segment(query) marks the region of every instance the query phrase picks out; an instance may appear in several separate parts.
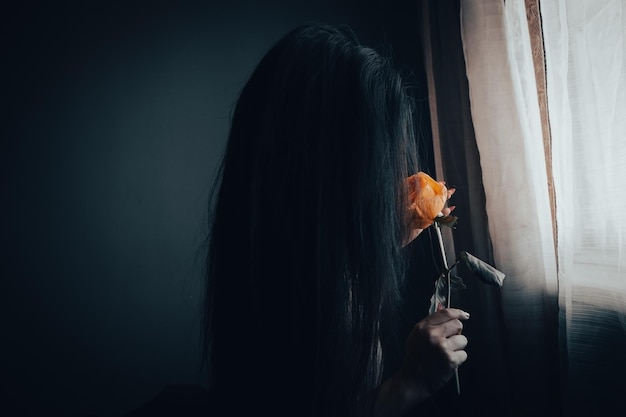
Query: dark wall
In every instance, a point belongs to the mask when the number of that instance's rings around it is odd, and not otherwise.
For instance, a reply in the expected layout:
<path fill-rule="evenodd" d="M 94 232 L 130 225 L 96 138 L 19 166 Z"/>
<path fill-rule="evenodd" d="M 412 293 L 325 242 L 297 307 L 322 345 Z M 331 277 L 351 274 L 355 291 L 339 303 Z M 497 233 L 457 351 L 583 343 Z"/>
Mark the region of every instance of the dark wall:
<path fill-rule="evenodd" d="M 264 52 L 283 34 L 296 25 L 310 21 L 350 24 L 364 44 L 390 51 L 404 73 L 414 72 L 415 96 L 426 99 L 419 51 L 417 1 L 251 1 L 213 2 L 75 2 L 30 3 L 3 12 L 3 69 L 8 70 L 2 95 L 2 235 L 3 375 L 3 407 L 20 407 L 13 415 L 118 415 L 148 400 L 167 384 L 205 384 L 199 360 L 202 242 L 206 232 L 205 212 L 211 180 L 227 136 L 229 116 L 241 87 Z M 426 119 L 421 129 L 430 129 Z"/>

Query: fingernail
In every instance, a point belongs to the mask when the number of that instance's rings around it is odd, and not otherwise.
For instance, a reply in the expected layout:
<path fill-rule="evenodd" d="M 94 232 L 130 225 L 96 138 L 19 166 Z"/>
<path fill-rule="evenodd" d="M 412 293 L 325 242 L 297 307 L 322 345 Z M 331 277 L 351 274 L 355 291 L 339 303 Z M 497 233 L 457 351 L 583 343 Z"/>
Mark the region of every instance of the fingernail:
<path fill-rule="evenodd" d="M 464 312 L 464 317 L 467 319 L 469 319 L 470 315 L 468 312 Z"/>

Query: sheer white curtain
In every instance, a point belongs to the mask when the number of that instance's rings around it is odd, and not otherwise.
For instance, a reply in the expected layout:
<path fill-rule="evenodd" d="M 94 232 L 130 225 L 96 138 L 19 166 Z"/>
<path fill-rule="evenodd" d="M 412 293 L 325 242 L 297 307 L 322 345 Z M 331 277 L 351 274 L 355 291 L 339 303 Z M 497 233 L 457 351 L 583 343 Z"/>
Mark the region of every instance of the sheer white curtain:
<path fill-rule="evenodd" d="M 559 282 L 564 346 L 567 357 L 567 404 L 571 412 L 588 408 L 587 398 L 617 404 L 618 398 L 626 392 L 624 356 L 626 352 L 626 138 L 626 0 L 552 0 L 541 2 L 543 23 L 549 110 L 553 143 L 554 180 L 557 203 Z"/>
<path fill-rule="evenodd" d="M 550 126 L 552 140 L 551 171 L 547 171 L 525 3 L 521 0 L 461 0 L 462 33 L 473 120 L 487 199 L 487 210 L 496 266 L 508 275 L 503 291 L 504 313 L 510 326 L 511 357 L 513 377 L 519 380 L 523 395 L 540 395 L 525 385 L 542 379 L 542 372 L 554 366 L 549 362 L 560 359 L 546 356 L 543 344 L 550 305 L 558 290 L 562 375 L 566 415 L 572 415 L 609 410 L 618 404 L 625 391 L 626 313 L 626 75 L 625 0 L 546 0 L 540 3 L 543 23 Z M 555 179 L 557 236 L 554 240 L 548 186 L 550 175 Z"/>
<path fill-rule="evenodd" d="M 558 350 L 555 334 L 553 339 L 547 338 L 551 328 L 556 333 L 556 317 L 550 328 L 550 303 L 556 312 L 557 273 L 546 165 L 533 61 L 523 1 L 481 0 L 462 0 L 461 5 L 461 19 L 463 44 L 469 88 L 471 112 L 480 158 L 490 234 L 493 244 L 495 266 L 508 276 L 502 289 L 503 311 L 508 329 L 510 367 L 512 377 L 514 408 L 523 415 L 542 415 L 538 410 L 543 399 L 556 398 L 550 374 L 558 372 Z"/>

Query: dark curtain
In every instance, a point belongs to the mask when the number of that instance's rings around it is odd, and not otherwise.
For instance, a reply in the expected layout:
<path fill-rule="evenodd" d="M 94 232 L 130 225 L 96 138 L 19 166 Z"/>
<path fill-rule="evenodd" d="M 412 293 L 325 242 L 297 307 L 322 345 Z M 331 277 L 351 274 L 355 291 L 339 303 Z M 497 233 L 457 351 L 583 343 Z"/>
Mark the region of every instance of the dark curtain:
<path fill-rule="evenodd" d="M 546 315 L 548 323 L 536 323 L 546 328 L 545 341 L 525 340 L 520 346 L 509 342 L 517 340 L 515 328 L 505 323 L 500 289 L 480 282 L 463 264 L 457 267 L 457 274 L 464 279 L 467 289 L 452 295 L 452 306 L 461 308 L 471 313 L 471 319 L 466 323 L 464 333 L 470 342 L 467 348 L 469 359 L 460 369 L 461 396 L 457 396 L 453 380 L 445 390 L 434 398 L 431 405 L 446 415 L 483 416 L 562 416 L 556 312 L 551 310 Z M 431 122 L 435 171 L 439 179 L 458 189 L 449 204 L 457 206 L 455 213 L 459 218 L 456 229 L 448 232 L 448 239 L 453 240 L 452 249 L 456 255 L 464 250 L 493 265 L 492 247 L 489 235 L 481 168 L 470 111 L 469 90 L 466 74 L 460 23 L 461 0 L 422 0 L 420 10 L 421 48 L 424 58 L 429 94 L 429 115 Z M 530 358 L 523 345 L 537 343 L 547 347 L 544 358 L 555 358 L 554 364 L 541 370 L 541 379 L 532 372 L 542 358 Z M 534 364 L 526 369 L 525 364 Z"/>
<path fill-rule="evenodd" d="M 420 47 L 425 60 L 429 97 L 428 117 L 431 123 L 432 140 L 434 145 L 433 158 L 423 169 L 457 189 L 449 204 L 456 206 L 455 213 L 458 217 L 456 228 L 445 233 L 448 256 L 453 257 L 464 250 L 493 265 L 478 150 L 475 141 L 470 111 L 468 88 L 460 31 L 459 13 L 460 9 L 459 1 L 422 1 L 419 22 L 422 29 Z M 468 338 L 468 360 L 459 370 L 461 395 L 457 394 L 454 378 L 431 400 L 416 409 L 414 415 L 432 412 L 442 415 L 485 416 L 506 416 L 517 415 L 512 408 L 512 387 L 508 365 L 506 338 L 507 330 L 503 319 L 500 289 L 483 283 L 461 263 L 455 272 L 464 280 L 467 288 L 451 294 L 451 306 L 469 311 L 472 317 L 465 324 L 464 333 Z M 411 276 L 415 279 L 409 287 L 405 309 L 408 316 L 426 315 L 433 282 L 442 266 L 435 232 L 430 228 L 412 244 L 413 260 Z"/>

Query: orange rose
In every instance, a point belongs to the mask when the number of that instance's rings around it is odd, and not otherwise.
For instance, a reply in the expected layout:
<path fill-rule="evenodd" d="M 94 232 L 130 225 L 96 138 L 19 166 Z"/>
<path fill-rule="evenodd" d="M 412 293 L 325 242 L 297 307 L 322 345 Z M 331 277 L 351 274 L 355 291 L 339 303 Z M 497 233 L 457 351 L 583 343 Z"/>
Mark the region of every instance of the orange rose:
<path fill-rule="evenodd" d="M 446 215 L 447 216 L 454 207 L 444 209 L 446 202 L 454 192 L 454 189 L 449 189 L 445 186 L 445 182 L 438 182 L 424 172 L 419 172 L 407 178 L 408 193 L 409 201 L 409 227 L 412 229 L 424 229 L 433 224 L 434 220 L 438 217 Z"/>

